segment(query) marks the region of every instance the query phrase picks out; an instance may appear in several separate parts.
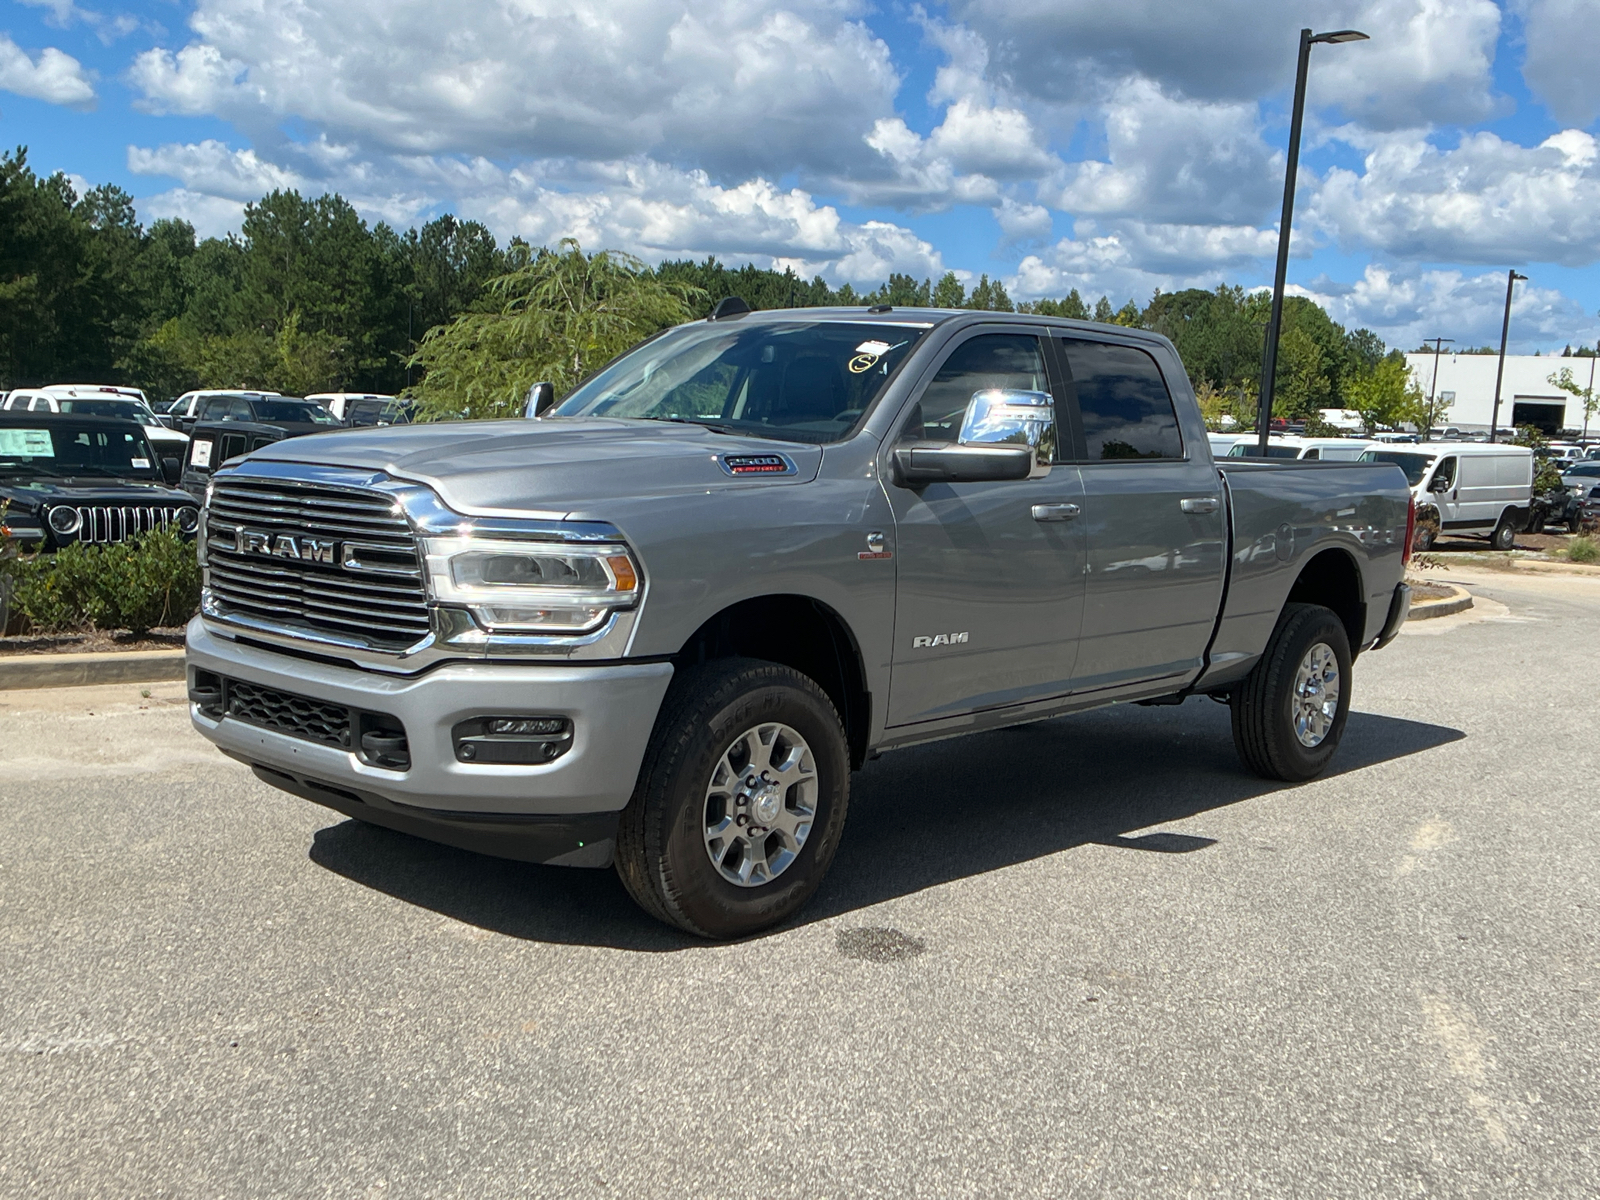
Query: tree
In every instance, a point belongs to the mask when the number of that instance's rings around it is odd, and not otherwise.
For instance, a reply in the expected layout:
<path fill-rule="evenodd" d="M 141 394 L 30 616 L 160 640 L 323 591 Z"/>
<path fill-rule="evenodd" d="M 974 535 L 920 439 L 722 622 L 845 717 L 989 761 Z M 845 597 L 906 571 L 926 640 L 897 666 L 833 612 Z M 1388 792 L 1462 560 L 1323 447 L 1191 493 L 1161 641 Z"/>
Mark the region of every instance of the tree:
<path fill-rule="evenodd" d="M 1431 430 L 1443 424 L 1453 401 L 1444 399 L 1442 394 L 1436 391 L 1431 398 L 1422 392 L 1420 385 L 1416 385 L 1414 400 L 1403 415 L 1403 419 L 1413 425 L 1425 441 L 1429 440 Z"/>
<path fill-rule="evenodd" d="M 961 308 L 965 306 L 965 288 L 953 272 L 946 272 L 935 286 L 932 297 L 932 306 L 942 308 Z"/>
<path fill-rule="evenodd" d="M 1582 437 L 1587 438 L 1589 423 L 1600 408 L 1600 400 L 1593 385 L 1579 386 L 1570 367 L 1564 367 L 1548 376 L 1548 382 L 1560 389 L 1569 393 L 1581 401 L 1584 415 L 1584 421 Z"/>
<path fill-rule="evenodd" d="M 1017 306 L 1017 311 L 1080 320 L 1089 320 L 1090 314 L 1077 289 L 1073 288 L 1067 297 L 1059 301 L 1047 298 L 1032 302 L 1025 302 Z"/>
<path fill-rule="evenodd" d="M 575 240 L 564 239 L 557 250 L 541 250 L 486 286 L 494 307 L 465 313 L 428 333 L 410 361 L 427 372 L 411 392 L 428 416 L 436 419 L 461 415 L 480 418 L 516 416 L 532 382 L 550 380 L 560 397 L 596 367 L 648 335 L 691 318 L 702 293 L 690 285 L 662 280 L 634 257 L 610 251 L 585 254 Z"/>
<path fill-rule="evenodd" d="M 1014 306 L 1003 285 L 999 280 L 991 281 L 987 274 L 983 274 L 964 305 L 965 308 L 984 311 L 1007 312 L 1014 311 Z"/>
<path fill-rule="evenodd" d="M 1560 471 L 1548 456 L 1548 439 L 1538 427 L 1530 425 L 1517 426 L 1511 440 L 1511 444 L 1531 448 L 1535 467 L 1532 489 L 1535 495 L 1561 491 L 1563 487 Z"/>
<path fill-rule="evenodd" d="M 1369 371 L 1348 382 L 1346 392 L 1347 405 L 1360 414 L 1365 430 L 1369 435 L 1380 428 L 1395 426 L 1406 420 L 1423 400 L 1420 389 L 1411 377 L 1403 355 L 1397 351 L 1388 355 Z"/>
<path fill-rule="evenodd" d="M 1115 319 L 1115 312 L 1107 296 L 1103 295 L 1097 302 L 1093 312 L 1093 320 L 1102 323 L 1113 323 Z"/>

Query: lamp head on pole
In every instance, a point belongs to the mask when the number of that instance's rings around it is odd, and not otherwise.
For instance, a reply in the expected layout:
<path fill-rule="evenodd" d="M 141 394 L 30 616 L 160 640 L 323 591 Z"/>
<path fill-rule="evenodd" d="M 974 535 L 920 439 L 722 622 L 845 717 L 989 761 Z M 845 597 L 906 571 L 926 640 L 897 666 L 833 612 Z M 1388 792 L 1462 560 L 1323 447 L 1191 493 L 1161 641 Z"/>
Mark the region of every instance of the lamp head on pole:
<path fill-rule="evenodd" d="M 1511 273 L 1511 277 L 1512 281 L 1527 281 L 1529 277 L 1525 275 L 1518 273 L 1513 270 Z"/>
<path fill-rule="evenodd" d="M 1347 29 L 1313 35 L 1310 39 L 1312 43 L 1335 44 L 1369 40 L 1369 35 L 1357 30 Z"/>

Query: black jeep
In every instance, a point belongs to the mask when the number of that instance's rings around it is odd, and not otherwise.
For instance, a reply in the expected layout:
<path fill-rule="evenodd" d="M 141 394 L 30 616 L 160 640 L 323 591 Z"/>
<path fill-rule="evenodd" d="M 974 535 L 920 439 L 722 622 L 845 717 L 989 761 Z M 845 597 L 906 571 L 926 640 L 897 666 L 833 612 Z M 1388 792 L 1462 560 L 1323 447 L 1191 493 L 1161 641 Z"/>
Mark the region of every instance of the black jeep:
<path fill-rule="evenodd" d="M 37 413 L 0 413 L 0 491 L 6 539 L 29 549 L 55 550 L 74 542 L 105 544 L 120 542 L 151 530 L 174 528 L 187 537 L 198 529 L 199 511 L 192 497 L 173 487 L 181 468 L 178 458 L 160 459 L 140 424 L 113 418 Z"/>

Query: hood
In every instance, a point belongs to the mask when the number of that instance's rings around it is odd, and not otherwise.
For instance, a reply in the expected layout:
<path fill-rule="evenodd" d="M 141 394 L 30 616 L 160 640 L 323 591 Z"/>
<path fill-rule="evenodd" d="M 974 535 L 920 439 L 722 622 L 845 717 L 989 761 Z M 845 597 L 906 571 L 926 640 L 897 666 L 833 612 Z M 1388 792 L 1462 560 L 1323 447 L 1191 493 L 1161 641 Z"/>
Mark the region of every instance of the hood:
<path fill-rule="evenodd" d="M 66 477 L 25 481 L 0 481 L 0 501 L 7 501 L 12 511 L 36 512 L 46 505 L 63 504 L 75 506 L 95 505 L 132 506 L 194 505 L 194 499 L 186 493 L 159 483 L 144 481 Z"/>
<path fill-rule="evenodd" d="M 534 512 L 580 519 L 604 519 L 598 507 L 619 497 L 647 498 L 805 483 L 817 477 L 823 449 L 817 445 L 721 434 L 696 425 L 644 420 L 572 419 L 537 421 L 515 419 L 355 429 L 277 443 L 252 453 L 248 459 L 295 462 L 378 471 L 431 486 L 450 507 L 462 513 Z M 719 461 L 723 455 L 783 455 L 795 468 L 791 475 L 731 477 Z"/>

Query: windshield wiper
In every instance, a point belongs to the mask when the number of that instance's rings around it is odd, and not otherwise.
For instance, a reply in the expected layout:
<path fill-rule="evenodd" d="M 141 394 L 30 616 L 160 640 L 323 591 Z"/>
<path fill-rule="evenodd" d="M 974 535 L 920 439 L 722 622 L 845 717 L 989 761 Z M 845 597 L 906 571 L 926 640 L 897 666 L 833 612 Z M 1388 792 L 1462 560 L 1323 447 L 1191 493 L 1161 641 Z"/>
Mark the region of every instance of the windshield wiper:
<path fill-rule="evenodd" d="M 704 418 L 689 417 L 673 415 L 671 416 L 653 416 L 641 418 L 648 420 L 691 424 L 710 429 L 723 434 L 738 434 L 742 432 L 736 427 L 727 423 Z"/>

